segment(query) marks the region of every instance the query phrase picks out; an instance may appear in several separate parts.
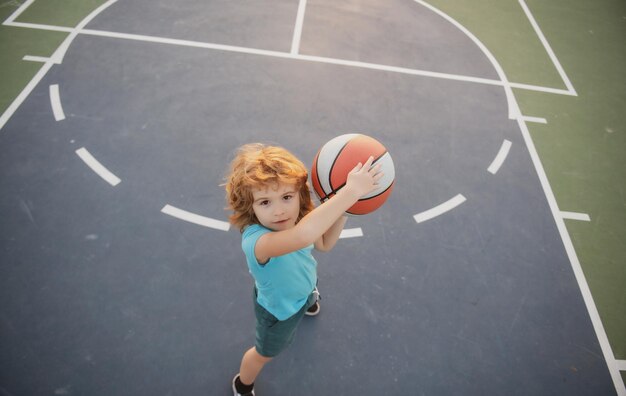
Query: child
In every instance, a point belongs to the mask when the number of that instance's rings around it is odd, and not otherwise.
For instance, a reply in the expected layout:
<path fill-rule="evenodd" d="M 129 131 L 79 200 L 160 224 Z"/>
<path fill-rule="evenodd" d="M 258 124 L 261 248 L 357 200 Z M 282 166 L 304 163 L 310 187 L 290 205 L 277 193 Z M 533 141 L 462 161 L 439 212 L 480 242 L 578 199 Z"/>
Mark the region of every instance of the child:
<path fill-rule="evenodd" d="M 255 281 L 255 295 L 256 337 L 255 346 L 246 351 L 241 362 L 240 371 L 232 381 L 233 395 L 254 395 L 254 383 L 262 368 L 292 342 L 297 327 L 304 315 L 316 315 L 321 310 L 317 298 L 317 264 L 311 253 L 313 246 L 319 251 L 329 251 L 334 247 L 346 221 L 344 214 L 358 199 L 377 188 L 377 182 L 382 176 L 380 165 L 372 166 L 373 158 L 369 158 L 364 164 L 359 163 L 349 174 L 346 185 L 331 199 L 315 209 L 310 195 L 307 170 L 300 160 L 283 148 L 258 144 L 249 144 L 241 147 L 232 163 L 225 183 L 228 206 L 233 212 L 229 221 L 242 232 L 242 248 L 245 254 L 249 270 Z"/>

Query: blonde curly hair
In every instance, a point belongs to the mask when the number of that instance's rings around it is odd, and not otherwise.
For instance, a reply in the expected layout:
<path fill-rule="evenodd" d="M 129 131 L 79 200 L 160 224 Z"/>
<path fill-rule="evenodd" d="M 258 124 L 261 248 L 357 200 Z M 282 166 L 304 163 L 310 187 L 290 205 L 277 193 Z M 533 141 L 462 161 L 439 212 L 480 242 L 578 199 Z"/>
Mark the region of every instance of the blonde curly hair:
<path fill-rule="evenodd" d="M 300 212 L 296 223 L 315 208 L 312 200 L 308 183 L 308 174 L 307 169 L 301 161 L 287 150 L 281 147 L 265 145 L 260 143 L 242 145 L 237 151 L 236 155 L 230 165 L 229 171 L 225 179 L 226 198 L 228 205 L 227 209 L 233 212 L 229 217 L 230 223 L 239 228 L 242 233 L 246 226 L 253 224 L 260 224 L 253 210 L 253 197 L 252 190 L 267 187 L 279 183 L 295 184 L 300 196 Z"/>

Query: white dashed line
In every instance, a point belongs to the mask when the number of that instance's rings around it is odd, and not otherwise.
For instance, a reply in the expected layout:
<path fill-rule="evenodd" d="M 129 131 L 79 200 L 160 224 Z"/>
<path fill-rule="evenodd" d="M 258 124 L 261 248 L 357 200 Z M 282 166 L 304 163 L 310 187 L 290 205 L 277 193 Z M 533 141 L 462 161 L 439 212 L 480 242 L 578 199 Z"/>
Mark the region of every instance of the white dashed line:
<path fill-rule="evenodd" d="M 466 199 L 461 193 L 451 199 L 435 207 L 428 210 L 415 215 L 414 216 L 415 222 L 420 223 L 429 220 L 442 214 L 453 209 L 459 205 L 466 201 Z"/>
<path fill-rule="evenodd" d="M 165 205 L 161 210 L 162 213 L 167 214 L 173 217 L 192 223 L 202 226 L 219 230 L 226 231 L 230 230 L 230 224 L 227 222 L 217 220 L 199 215 L 174 207 L 170 205 Z"/>
<path fill-rule="evenodd" d="M 508 155 L 512 144 L 509 140 L 504 140 L 500 149 L 498 153 L 491 164 L 488 168 L 488 171 L 493 174 L 496 174 Z"/>
<path fill-rule="evenodd" d="M 344 238 L 348 238 L 361 237 L 364 235 L 362 229 L 360 228 L 354 228 L 350 229 L 343 229 L 339 237 L 340 239 Z"/>
<path fill-rule="evenodd" d="M 49 90 L 51 104 L 54 115 L 56 121 L 60 121 L 65 119 L 65 115 L 63 111 L 60 99 L 59 88 L 58 84 L 53 84 L 55 85 L 50 85 Z"/>
<path fill-rule="evenodd" d="M 99 162 L 83 147 L 77 150 L 76 151 L 77 155 L 97 174 L 106 181 L 113 186 L 115 186 L 121 182 L 121 179 L 120 179 L 107 169 Z"/>
<path fill-rule="evenodd" d="M 587 222 L 591 221 L 589 214 L 572 212 L 561 211 L 560 214 L 563 219 L 575 220 L 582 221 L 587 221 Z"/>

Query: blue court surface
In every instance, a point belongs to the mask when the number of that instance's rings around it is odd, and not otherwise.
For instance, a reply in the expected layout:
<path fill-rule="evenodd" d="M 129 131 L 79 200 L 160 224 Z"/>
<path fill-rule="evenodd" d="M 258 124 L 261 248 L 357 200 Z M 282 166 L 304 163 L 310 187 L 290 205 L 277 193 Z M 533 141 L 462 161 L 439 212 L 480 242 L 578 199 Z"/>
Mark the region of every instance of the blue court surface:
<path fill-rule="evenodd" d="M 395 160 L 397 184 L 388 202 L 374 214 L 349 218 L 343 237 L 331 253 L 318 253 L 322 314 L 304 320 L 293 345 L 264 369 L 256 383 L 257 395 L 605 395 L 616 392 L 551 208 L 528 145 L 526 122 L 500 69 L 470 35 L 426 5 L 416 1 L 309 1 L 304 12 L 297 1 L 250 2 L 137 0 L 106 2 L 53 57 L 41 60 L 47 70 L 0 130 L 0 239 L 0 288 L 1 314 L 0 395 L 228 395 L 243 352 L 254 343 L 253 283 L 240 248 L 240 232 L 227 225 L 222 178 L 237 146 L 256 141 L 282 145 L 310 165 L 318 149 L 331 138 L 346 133 L 365 133 L 383 142 Z"/>

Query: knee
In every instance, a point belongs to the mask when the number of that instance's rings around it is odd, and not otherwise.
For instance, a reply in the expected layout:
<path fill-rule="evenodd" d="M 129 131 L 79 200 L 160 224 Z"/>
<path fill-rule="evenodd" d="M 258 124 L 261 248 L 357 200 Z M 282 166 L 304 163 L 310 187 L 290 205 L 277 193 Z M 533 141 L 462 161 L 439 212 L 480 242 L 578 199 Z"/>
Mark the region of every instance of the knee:
<path fill-rule="evenodd" d="M 264 364 L 269 362 L 274 358 L 272 357 L 268 357 L 261 354 L 260 354 L 256 348 L 256 347 L 253 348 L 253 352 L 256 356 L 255 355 L 256 359 L 264 363 Z"/>

